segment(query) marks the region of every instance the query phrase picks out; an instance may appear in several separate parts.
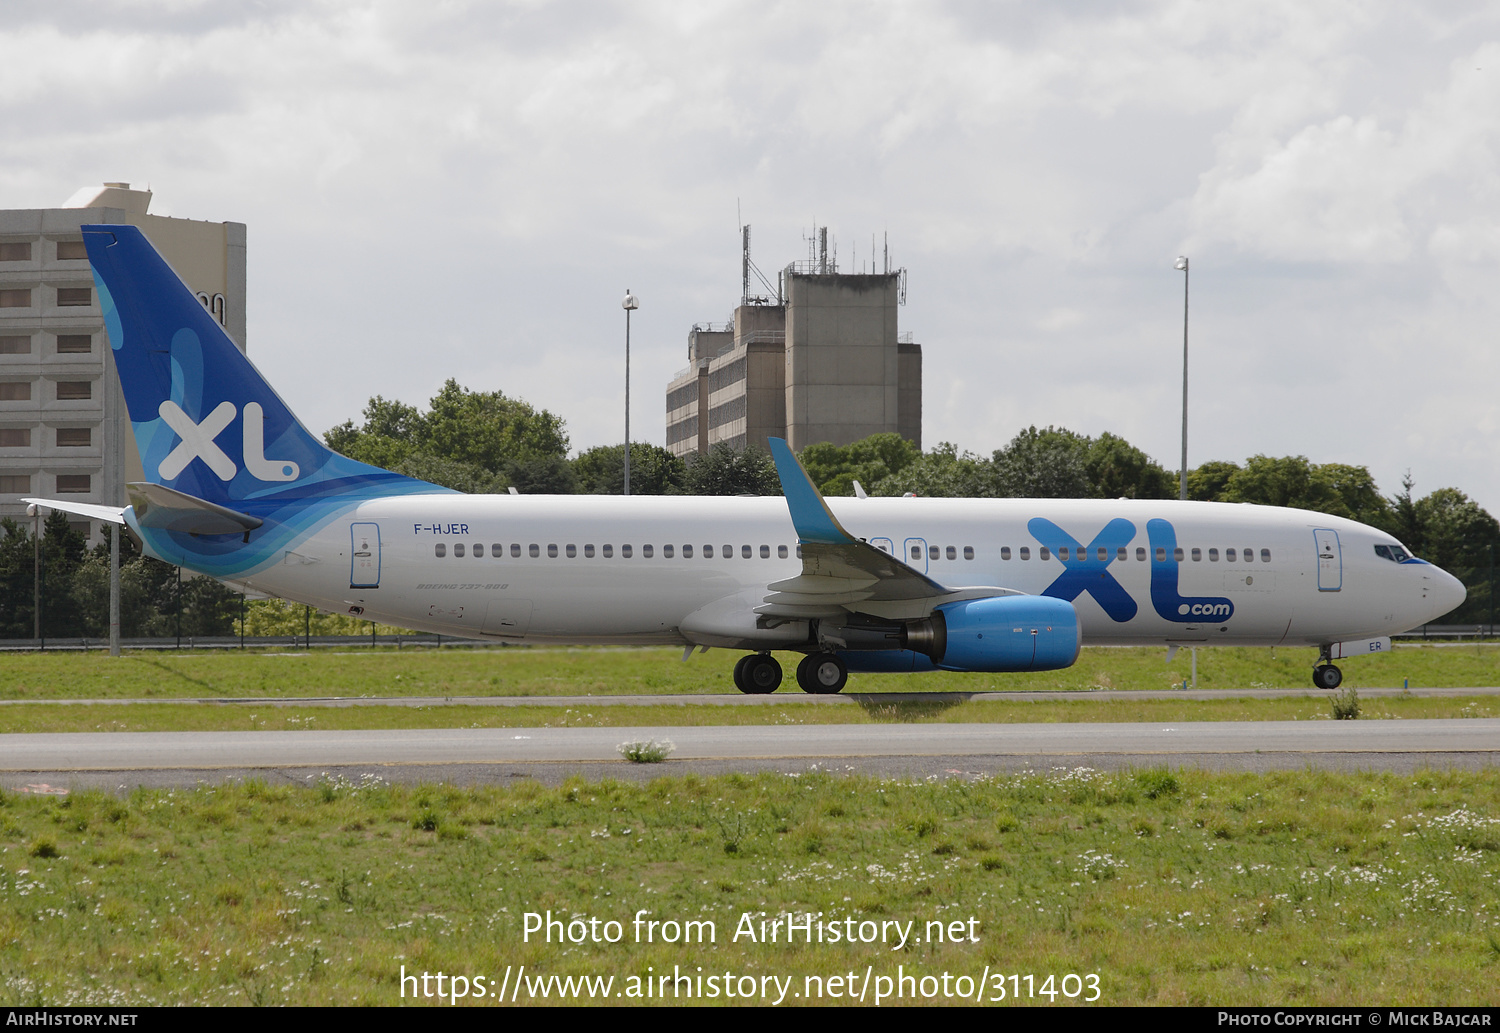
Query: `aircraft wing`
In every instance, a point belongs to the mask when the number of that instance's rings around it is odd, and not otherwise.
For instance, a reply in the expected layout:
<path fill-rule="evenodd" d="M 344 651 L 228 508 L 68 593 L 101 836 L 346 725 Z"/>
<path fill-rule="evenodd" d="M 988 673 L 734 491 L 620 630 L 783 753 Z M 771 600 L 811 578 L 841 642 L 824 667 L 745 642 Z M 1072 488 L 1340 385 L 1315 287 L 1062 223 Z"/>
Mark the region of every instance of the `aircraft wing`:
<path fill-rule="evenodd" d="M 768 439 L 801 549 L 803 568 L 801 575 L 770 584 L 764 604 L 754 610 L 765 617 L 798 620 L 840 616 L 855 610 L 883 616 L 923 616 L 933 603 L 1022 593 L 991 586 L 951 588 L 941 584 L 889 554 L 850 534 L 838 521 L 783 438 Z"/>

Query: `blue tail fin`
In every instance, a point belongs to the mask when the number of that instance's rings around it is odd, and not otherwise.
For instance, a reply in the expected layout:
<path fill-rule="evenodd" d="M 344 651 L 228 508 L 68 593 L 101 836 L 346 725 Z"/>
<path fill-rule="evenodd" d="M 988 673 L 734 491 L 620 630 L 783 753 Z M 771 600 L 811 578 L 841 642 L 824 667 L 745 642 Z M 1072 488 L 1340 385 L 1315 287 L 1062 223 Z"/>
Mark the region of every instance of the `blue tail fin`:
<path fill-rule="evenodd" d="M 230 509 L 267 513 L 299 501 L 444 491 L 448 490 L 348 459 L 332 451 L 308 432 L 136 227 L 127 225 L 95 225 L 82 228 L 115 361 L 147 480 Z"/>

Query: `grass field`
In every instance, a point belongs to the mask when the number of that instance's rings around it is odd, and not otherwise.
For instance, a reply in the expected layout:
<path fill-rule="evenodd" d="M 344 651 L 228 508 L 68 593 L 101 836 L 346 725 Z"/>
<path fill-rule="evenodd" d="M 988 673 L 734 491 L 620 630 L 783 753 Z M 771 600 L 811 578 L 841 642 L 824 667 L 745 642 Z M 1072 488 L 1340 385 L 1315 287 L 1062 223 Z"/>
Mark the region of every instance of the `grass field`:
<path fill-rule="evenodd" d="M 0 655 L 0 699 L 163 698 L 318 696 L 443 696 L 734 693 L 730 672 L 740 652 L 716 649 L 683 663 L 678 649 L 406 649 L 384 648 L 353 651 L 150 651 L 112 659 L 102 653 L 13 653 Z M 1190 659 L 1185 649 L 1168 665 L 1164 648 L 1087 648 L 1072 669 L 1034 674 L 851 674 L 847 692 L 1159 689 L 1178 687 L 1188 675 Z M 1344 663 L 1345 684 L 1356 687 L 1459 687 L 1500 685 L 1500 643 L 1446 647 L 1399 645 L 1389 653 Z M 1212 689 L 1272 687 L 1309 688 L 1314 649 L 1205 648 L 1198 651 L 1199 686 Z M 797 654 L 780 655 L 788 675 L 780 691 L 797 693 L 792 674 Z"/>
<path fill-rule="evenodd" d="M 731 977 L 752 1003 L 801 1003 L 866 979 L 866 1001 L 914 976 L 906 1000 L 945 1002 L 941 986 L 990 1000 L 1002 987 L 1006 1004 L 1075 1004 L 1096 993 L 1102 1004 L 1500 1004 L 1500 772 L 1357 776 L 1297 771 L 1259 776 L 1152 771 L 1104 775 L 1083 769 L 976 781 L 906 783 L 822 774 L 665 778 L 640 787 L 610 782 L 480 789 L 324 782 L 304 788 L 245 785 L 68 797 L 0 796 L 0 1004 L 397 1004 L 438 1003 L 400 973 L 463 976 L 465 993 L 517 993 L 517 1004 L 559 999 L 553 976 L 613 978 L 602 1000 L 624 1005 L 662 973 Z M 524 942 L 527 912 L 619 922 L 619 942 Z M 784 922 L 805 915 L 858 932 L 900 922 L 913 940 L 869 943 L 785 943 Z M 713 943 L 674 943 L 635 941 L 632 918 L 665 923 L 714 922 Z M 777 943 L 733 939 L 745 917 L 784 924 Z M 959 942 L 932 942 L 933 921 Z M 499 997 L 464 997 L 457 1004 L 500 1004 Z"/>

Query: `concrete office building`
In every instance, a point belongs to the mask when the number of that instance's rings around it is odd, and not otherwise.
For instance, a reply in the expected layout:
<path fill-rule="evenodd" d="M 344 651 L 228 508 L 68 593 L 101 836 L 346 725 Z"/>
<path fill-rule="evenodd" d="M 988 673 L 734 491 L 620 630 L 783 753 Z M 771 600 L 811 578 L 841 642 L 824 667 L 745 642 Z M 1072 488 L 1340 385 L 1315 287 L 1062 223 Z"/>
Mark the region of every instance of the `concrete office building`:
<path fill-rule="evenodd" d="M 25 520 L 23 496 L 66 497 L 103 504 L 126 505 L 125 483 L 145 479 L 115 371 L 79 227 L 96 223 L 136 224 L 243 350 L 245 346 L 246 226 L 149 215 L 150 190 L 133 190 L 124 182 L 81 190 L 59 209 L 0 210 L 0 516 Z M 74 520 L 93 544 L 107 537 L 97 522 Z"/>
<path fill-rule="evenodd" d="M 688 337 L 689 367 L 679 372 L 667 386 L 667 448 L 677 455 L 705 452 L 721 441 L 740 448 L 752 443 L 766 448 L 768 436 L 784 436 L 794 450 L 823 441 L 842 446 L 879 432 L 895 432 L 921 446 L 922 348 L 897 330 L 897 309 L 905 300 L 905 270 L 842 274 L 828 253 L 826 228 L 815 232 L 815 250 L 808 261 L 790 264 L 780 272 L 774 298 L 750 296 L 749 226 L 744 228 L 742 299 L 730 324 L 695 324 Z"/>

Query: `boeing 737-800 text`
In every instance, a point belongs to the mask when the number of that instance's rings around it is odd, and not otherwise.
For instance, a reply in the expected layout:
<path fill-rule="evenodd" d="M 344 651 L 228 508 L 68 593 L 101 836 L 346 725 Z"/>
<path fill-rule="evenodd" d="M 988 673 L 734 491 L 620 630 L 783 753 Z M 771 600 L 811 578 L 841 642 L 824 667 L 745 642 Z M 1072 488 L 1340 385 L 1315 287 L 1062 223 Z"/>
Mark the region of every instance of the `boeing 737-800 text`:
<path fill-rule="evenodd" d="M 785 498 L 464 495 L 335 454 L 306 430 L 134 226 L 90 226 L 83 231 L 108 335 L 147 480 L 130 485 L 126 508 L 35 498 L 38 504 L 127 525 L 148 554 L 247 589 L 385 623 L 449 635 L 544 643 L 660 643 L 745 650 L 734 677 L 743 692 L 773 692 L 783 676 L 772 649 L 805 653 L 796 680 L 808 692 L 838 692 L 850 671 L 1033 671 L 1069 667 L 1083 644 L 1319 646 L 1315 685 L 1336 688 L 1341 676 L 1331 659 L 1389 648 L 1389 637 L 1448 612 L 1464 599 L 1464 587 L 1445 572 L 1412 556 L 1389 534 L 1352 521 L 1300 510 L 1171 501 L 876 498 L 823 500 L 784 442 L 771 442 Z"/>

